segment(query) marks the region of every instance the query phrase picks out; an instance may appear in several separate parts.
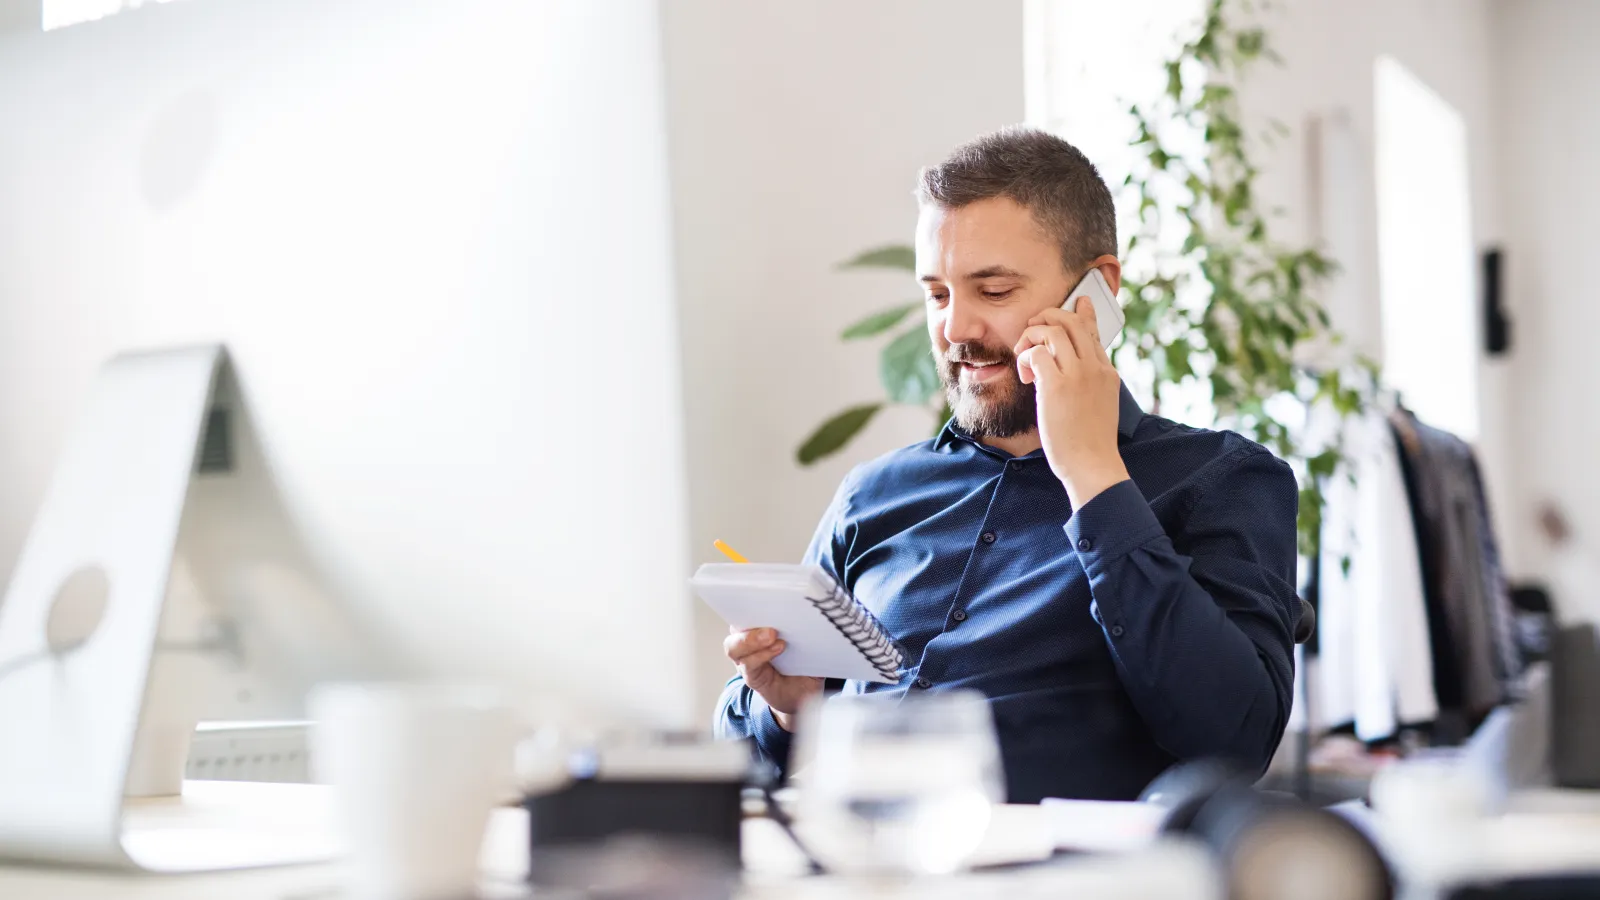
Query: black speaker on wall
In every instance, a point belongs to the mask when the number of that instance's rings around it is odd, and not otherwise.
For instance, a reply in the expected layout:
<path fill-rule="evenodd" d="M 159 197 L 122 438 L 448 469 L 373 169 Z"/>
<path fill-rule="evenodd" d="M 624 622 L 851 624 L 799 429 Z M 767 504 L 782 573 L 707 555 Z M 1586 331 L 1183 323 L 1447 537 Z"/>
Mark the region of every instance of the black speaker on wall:
<path fill-rule="evenodd" d="M 1511 348 L 1511 323 L 1505 312 L 1503 304 L 1503 257 L 1500 248 L 1492 248 L 1484 253 L 1482 265 L 1484 302 L 1484 334 L 1487 353 L 1492 356 L 1502 355 Z"/>

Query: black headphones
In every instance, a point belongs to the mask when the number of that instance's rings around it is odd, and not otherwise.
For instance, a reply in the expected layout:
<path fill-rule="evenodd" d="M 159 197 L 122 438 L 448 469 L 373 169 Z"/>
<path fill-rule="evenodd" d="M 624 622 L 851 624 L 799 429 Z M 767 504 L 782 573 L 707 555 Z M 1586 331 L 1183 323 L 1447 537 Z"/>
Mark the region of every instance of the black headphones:
<path fill-rule="evenodd" d="M 1222 760 L 1202 760 L 1174 766 L 1148 785 L 1140 799 L 1167 808 L 1161 827 L 1163 833 L 1186 834 L 1201 841 L 1216 855 L 1225 873 L 1231 900 L 1279 900 L 1296 897 L 1315 897 L 1333 900 L 1392 900 L 1395 893 L 1394 874 L 1370 839 L 1345 818 L 1287 795 L 1255 789 L 1255 773 Z"/>

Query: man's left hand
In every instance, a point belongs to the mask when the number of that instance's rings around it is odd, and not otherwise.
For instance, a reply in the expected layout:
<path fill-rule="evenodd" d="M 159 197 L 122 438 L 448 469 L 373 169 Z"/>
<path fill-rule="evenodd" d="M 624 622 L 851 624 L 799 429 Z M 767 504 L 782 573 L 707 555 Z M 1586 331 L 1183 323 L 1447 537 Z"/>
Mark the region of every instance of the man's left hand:
<path fill-rule="evenodd" d="M 1104 490 L 1129 478 L 1117 445 L 1120 404 L 1120 379 L 1099 339 L 1093 303 L 1088 296 L 1079 297 L 1073 312 L 1054 307 L 1033 318 L 1014 349 L 1022 382 L 1036 384 L 1036 410 L 1041 443 L 1052 470 L 1065 487 L 1074 509 L 1079 509 Z"/>

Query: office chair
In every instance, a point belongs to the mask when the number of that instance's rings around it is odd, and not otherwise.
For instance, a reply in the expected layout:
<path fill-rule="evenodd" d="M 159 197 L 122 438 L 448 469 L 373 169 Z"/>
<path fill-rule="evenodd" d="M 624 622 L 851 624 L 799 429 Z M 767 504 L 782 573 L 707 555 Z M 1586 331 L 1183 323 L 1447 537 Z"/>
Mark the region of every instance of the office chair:
<path fill-rule="evenodd" d="M 1311 603 L 1303 598 L 1297 598 L 1299 602 L 1299 615 L 1294 626 L 1293 637 L 1294 644 L 1304 644 L 1308 642 L 1314 633 L 1316 625 L 1316 616 L 1315 609 Z"/>

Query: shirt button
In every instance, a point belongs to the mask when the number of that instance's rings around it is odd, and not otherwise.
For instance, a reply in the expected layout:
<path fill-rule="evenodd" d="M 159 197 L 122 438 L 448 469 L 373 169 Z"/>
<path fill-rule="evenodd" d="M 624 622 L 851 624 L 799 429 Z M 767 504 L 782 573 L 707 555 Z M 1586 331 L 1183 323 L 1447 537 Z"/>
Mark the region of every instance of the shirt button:
<path fill-rule="evenodd" d="M 952 618 L 957 622 L 961 622 L 966 620 L 968 616 L 964 610 L 960 609 L 956 609 L 952 614 Z"/>
<path fill-rule="evenodd" d="M 1076 547 L 1079 552 L 1089 552 L 1093 547 L 1093 542 L 1087 538 L 1081 538 L 1077 543 Z"/>
<path fill-rule="evenodd" d="M 914 686 L 920 689 L 928 689 L 932 687 L 932 683 L 928 678 L 920 677 L 914 681 Z"/>
<path fill-rule="evenodd" d="M 1114 637 L 1121 637 L 1124 633 L 1124 628 L 1120 625 L 1113 625 L 1110 630 L 1111 635 Z"/>
<path fill-rule="evenodd" d="M 982 542 L 988 544 L 992 544 L 996 541 L 997 537 L 995 533 L 991 531 L 982 532 L 981 538 Z"/>
<path fill-rule="evenodd" d="M 1013 471 L 1020 471 L 1023 466 L 1022 462 L 1018 460 L 1014 460 L 1009 463 L 1009 468 Z"/>

